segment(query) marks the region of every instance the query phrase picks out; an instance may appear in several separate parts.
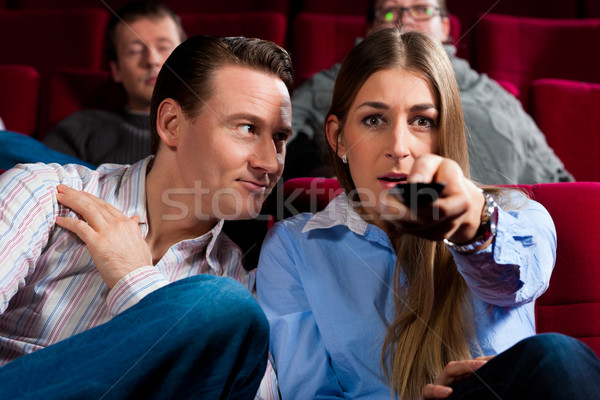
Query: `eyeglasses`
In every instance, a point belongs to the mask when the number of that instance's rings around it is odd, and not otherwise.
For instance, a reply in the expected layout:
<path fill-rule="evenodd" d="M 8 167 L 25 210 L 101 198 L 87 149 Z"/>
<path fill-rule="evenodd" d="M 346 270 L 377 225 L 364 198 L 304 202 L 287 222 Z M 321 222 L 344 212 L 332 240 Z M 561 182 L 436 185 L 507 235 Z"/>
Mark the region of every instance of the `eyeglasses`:
<path fill-rule="evenodd" d="M 440 8 L 428 5 L 415 5 L 408 7 L 395 7 L 383 8 L 376 10 L 375 16 L 380 24 L 395 24 L 400 21 L 404 12 L 407 12 L 414 21 L 425 21 L 430 19 L 439 14 Z"/>

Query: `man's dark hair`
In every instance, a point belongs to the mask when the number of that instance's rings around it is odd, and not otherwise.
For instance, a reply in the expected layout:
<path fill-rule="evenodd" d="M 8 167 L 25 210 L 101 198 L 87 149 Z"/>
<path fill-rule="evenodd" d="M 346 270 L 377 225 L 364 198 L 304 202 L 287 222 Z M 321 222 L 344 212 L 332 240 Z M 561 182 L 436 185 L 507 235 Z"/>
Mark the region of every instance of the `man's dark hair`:
<path fill-rule="evenodd" d="M 164 99 L 170 98 L 178 102 L 181 107 L 186 118 L 194 118 L 203 106 L 205 101 L 211 97 L 213 90 L 212 80 L 216 72 L 224 66 L 239 66 L 246 67 L 275 76 L 282 80 L 290 92 L 293 81 L 293 71 L 290 56 L 287 51 L 271 41 L 252 38 L 238 37 L 219 38 L 206 35 L 200 35 L 188 39 L 179 45 L 171 54 L 162 67 L 157 78 L 152 96 L 150 113 L 151 123 L 151 154 L 157 153 L 161 140 L 157 131 L 157 122 L 158 108 Z"/>
<path fill-rule="evenodd" d="M 116 40 L 116 28 L 121 23 L 128 24 L 143 18 L 160 18 L 169 17 L 175 22 L 181 41 L 186 40 L 186 35 L 181 24 L 179 16 L 162 3 L 155 1 L 147 1 L 141 0 L 129 2 L 125 5 L 114 14 L 108 23 L 106 31 L 105 40 L 106 57 L 107 61 L 117 61 Z"/>

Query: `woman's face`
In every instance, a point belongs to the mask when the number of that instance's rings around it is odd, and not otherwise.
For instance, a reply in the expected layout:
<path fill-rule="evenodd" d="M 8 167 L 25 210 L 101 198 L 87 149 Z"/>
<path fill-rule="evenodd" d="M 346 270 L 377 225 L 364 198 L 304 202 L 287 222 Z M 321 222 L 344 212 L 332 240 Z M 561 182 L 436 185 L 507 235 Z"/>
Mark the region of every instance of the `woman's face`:
<path fill-rule="evenodd" d="M 376 72 L 367 80 L 359 91 L 350 108 L 339 139 L 338 156 L 346 155 L 351 175 L 357 189 L 361 203 L 366 210 L 373 209 L 380 215 L 382 194 L 400 182 L 406 180 L 417 157 L 427 153 L 436 153 L 437 149 L 439 110 L 435 95 L 427 81 L 416 73 L 399 68 L 392 68 Z M 336 138 L 333 134 L 340 123 L 335 116 L 330 116 L 327 122 L 328 136 L 331 144 L 335 145 Z"/>

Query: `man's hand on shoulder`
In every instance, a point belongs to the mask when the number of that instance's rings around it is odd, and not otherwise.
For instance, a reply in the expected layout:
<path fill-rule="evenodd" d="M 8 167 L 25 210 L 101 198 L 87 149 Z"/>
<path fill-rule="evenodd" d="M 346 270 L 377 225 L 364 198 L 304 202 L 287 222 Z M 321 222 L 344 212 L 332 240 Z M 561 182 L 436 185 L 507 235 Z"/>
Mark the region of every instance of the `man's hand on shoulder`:
<path fill-rule="evenodd" d="M 58 185 L 57 199 L 60 203 L 78 213 L 83 219 L 64 217 L 57 217 L 56 224 L 76 234 L 81 240 L 85 242 L 98 270 L 107 285 L 111 288 L 123 277 L 138 268 L 145 266 L 152 265 L 152 255 L 149 247 L 145 241 L 138 226 L 139 218 L 135 216 L 130 218 L 125 216 L 122 212 L 104 201 L 88 193 L 70 188 L 64 185 Z"/>

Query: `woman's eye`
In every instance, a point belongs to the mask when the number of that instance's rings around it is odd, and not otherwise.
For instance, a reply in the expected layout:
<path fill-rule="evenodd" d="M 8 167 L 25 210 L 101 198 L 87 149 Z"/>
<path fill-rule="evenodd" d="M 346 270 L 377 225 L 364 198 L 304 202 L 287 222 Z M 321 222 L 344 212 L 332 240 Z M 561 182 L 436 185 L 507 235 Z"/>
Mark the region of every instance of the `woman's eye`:
<path fill-rule="evenodd" d="M 434 122 L 429 118 L 421 117 L 419 117 L 414 120 L 414 124 L 418 126 L 419 127 L 426 128 L 430 128 L 434 126 Z"/>
<path fill-rule="evenodd" d="M 363 123 L 368 127 L 376 127 L 384 123 L 382 116 L 378 115 L 371 115 L 363 119 Z"/>

